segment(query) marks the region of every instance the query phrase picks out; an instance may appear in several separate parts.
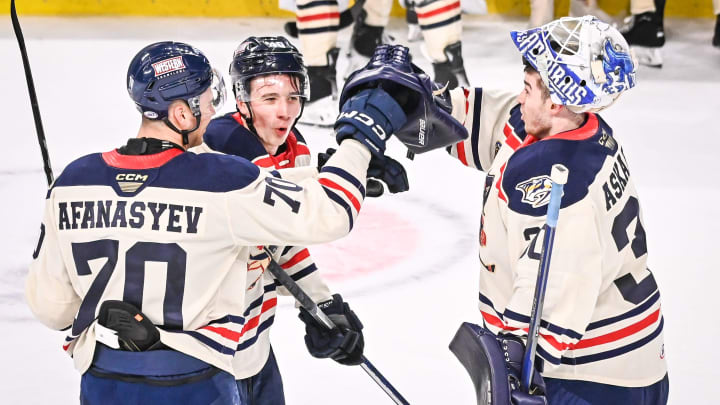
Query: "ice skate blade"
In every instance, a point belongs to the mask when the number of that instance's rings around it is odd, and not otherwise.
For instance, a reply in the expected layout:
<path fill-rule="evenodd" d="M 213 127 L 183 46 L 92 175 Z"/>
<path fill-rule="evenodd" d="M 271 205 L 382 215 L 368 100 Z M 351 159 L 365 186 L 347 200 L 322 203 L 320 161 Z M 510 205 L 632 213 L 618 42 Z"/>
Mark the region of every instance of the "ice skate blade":
<path fill-rule="evenodd" d="M 655 47 L 631 46 L 631 48 L 634 52 L 637 59 L 640 64 L 646 66 L 656 68 L 662 68 L 663 60 L 661 50 L 661 48 Z"/>

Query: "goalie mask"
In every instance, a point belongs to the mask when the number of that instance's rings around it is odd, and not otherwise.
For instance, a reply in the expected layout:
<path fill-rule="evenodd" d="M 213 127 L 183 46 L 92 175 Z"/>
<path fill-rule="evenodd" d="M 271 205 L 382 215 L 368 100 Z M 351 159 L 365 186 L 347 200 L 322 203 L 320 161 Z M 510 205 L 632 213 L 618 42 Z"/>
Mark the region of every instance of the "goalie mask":
<path fill-rule="evenodd" d="M 592 16 L 586 16 L 577 18 L 568 17 L 559 19 L 537 28 L 524 31 L 512 31 L 511 35 L 513 42 L 527 62 L 538 71 L 543 82 L 549 90 L 552 102 L 556 104 L 564 105 L 574 112 L 597 112 L 611 105 L 621 93 L 635 86 L 636 63 L 624 38 L 616 29 Z"/>

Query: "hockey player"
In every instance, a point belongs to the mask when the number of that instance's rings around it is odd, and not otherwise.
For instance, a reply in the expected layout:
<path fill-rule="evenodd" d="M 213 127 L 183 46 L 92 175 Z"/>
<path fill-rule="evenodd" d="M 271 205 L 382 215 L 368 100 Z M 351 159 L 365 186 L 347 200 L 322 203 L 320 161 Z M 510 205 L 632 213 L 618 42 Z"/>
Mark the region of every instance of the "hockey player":
<path fill-rule="evenodd" d="M 337 114 L 337 75 L 336 68 L 339 51 L 337 47 L 337 33 L 340 27 L 341 17 L 336 0 L 327 1 L 297 0 L 297 30 L 305 60 L 308 66 L 308 74 L 310 81 L 310 96 L 306 112 L 300 119 L 300 123 L 331 127 Z M 461 51 L 461 9 L 459 0 L 422 0 L 414 3 L 419 25 L 425 40 L 424 50 L 433 64 L 436 82 L 447 83 L 450 89 L 468 83 Z M 354 22 L 350 46 L 347 54 L 349 61 L 346 76 L 366 63 L 377 46 L 390 40 L 384 32 L 392 6 L 392 0 L 358 0 L 353 8 Z"/>
<path fill-rule="evenodd" d="M 219 152 L 240 156 L 263 168 L 270 170 L 310 166 L 310 152 L 295 123 L 300 116 L 308 91 L 308 78 L 302 56 L 284 37 L 250 37 L 241 43 L 235 52 L 230 67 L 230 73 L 237 111 L 211 120 L 203 138 L 205 143 L 191 150 L 197 152 Z M 247 263 L 248 279 L 245 294 L 246 308 L 242 316 L 251 320 L 239 340 L 233 364 L 242 404 L 284 404 L 282 379 L 270 343 L 270 328 L 274 321 L 278 294 L 285 295 L 290 294 L 265 270 L 269 259 L 263 246 L 250 248 L 250 259 Z M 307 248 L 300 246 L 274 247 L 273 259 L 296 280 L 299 286 L 324 309 L 343 330 L 320 339 L 324 330 L 301 310 L 301 319 L 307 324 L 308 334 L 306 340 L 310 353 L 316 357 L 331 357 L 342 364 L 351 365 L 360 364 L 364 343 L 361 323 L 339 294 L 332 295 L 322 278 Z"/>
<path fill-rule="evenodd" d="M 479 306 L 485 327 L 497 335 L 526 336 L 538 267 L 543 226 L 549 198 L 551 165 L 561 163 L 570 169 L 555 235 L 537 352 L 544 365 L 545 396 L 550 404 L 666 404 L 669 391 L 663 340 L 663 323 L 658 286 L 647 266 L 647 244 L 637 192 L 625 153 L 611 127 L 596 113 L 613 104 L 622 93 L 635 86 L 636 65 L 631 58 L 627 42 L 617 30 L 591 16 L 579 18 L 563 18 L 542 27 L 510 34 L 526 65 L 523 86 L 520 95 L 482 88 L 459 89 L 434 97 L 423 96 L 420 103 L 446 109 L 469 130 L 471 136 L 448 150 L 465 165 L 487 172 L 479 236 L 480 282 Z M 357 74 L 364 80 L 346 85 L 347 93 L 368 83 L 380 83 L 405 108 L 418 101 L 414 90 L 404 83 L 424 80 L 421 71 L 389 72 L 376 64 Z M 499 361 L 501 367 L 522 362 L 522 358 Z"/>
<path fill-rule="evenodd" d="M 625 24 L 621 29 L 621 31 L 630 45 L 635 50 L 639 63 L 650 67 L 661 68 L 663 60 L 661 50 L 665 43 L 664 24 L 664 16 L 665 0 L 631 0 L 630 5 L 631 16 L 626 19 Z"/>
<path fill-rule="evenodd" d="M 720 48 L 720 0 L 713 0 L 714 15 L 716 15 L 716 19 L 713 38 L 712 41 L 712 45 L 717 48 Z"/>
<path fill-rule="evenodd" d="M 186 148 L 199 145 L 209 121 L 225 97 L 221 78 L 200 51 L 185 43 L 161 42 L 146 46 L 131 61 L 127 76 L 127 89 L 143 119 L 137 136 L 118 149 L 87 155 L 69 164 L 48 191 L 41 233 L 26 283 L 26 299 L 34 315 L 50 329 L 69 330 L 64 347 L 81 373 L 81 400 L 82 404 L 239 404 L 239 398 L 232 361 L 244 332 L 256 321 L 246 316 L 245 294 L 250 274 L 247 267 L 254 245 L 297 245 L 330 241 L 348 233 L 362 205 L 366 173 L 371 156 L 381 161 L 386 139 L 407 120 L 399 106 L 380 89 L 363 91 L 347 101 L 340 111 L 351 116 L 374 114 L 374 124 L 348 119 L 338 121 L 336 128 L 339 147 L 320 173 L 316 170 L 264 171 L 243 158 L 213 153 L 202 154 L 186 153 Z"/>

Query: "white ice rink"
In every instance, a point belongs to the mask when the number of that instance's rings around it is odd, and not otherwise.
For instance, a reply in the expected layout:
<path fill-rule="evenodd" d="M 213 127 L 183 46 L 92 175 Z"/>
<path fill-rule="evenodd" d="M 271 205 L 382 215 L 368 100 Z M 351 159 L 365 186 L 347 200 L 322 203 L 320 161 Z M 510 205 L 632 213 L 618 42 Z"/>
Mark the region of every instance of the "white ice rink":
<path fill-rule="evenodd" d="M 718 176 L 720 141 L 716 114 L 720 114 L 720 50 L 711 47 L 712 20 L 666 20 L 665 66 L 659 71 L 640 67 L 637 86 L 603 115 L 623 144 L 642 202 L 649 252 L 649 264 L 661 289 L 665 322 L 666 353 L 669 364 L 671 404 L 718 403 L 720 316 L 720 181 Z M 405 163 L 410 175 L 411 192 L 366 202 L 352 234 L 335 244 L 310 248 L 320 268 L 336 291 L 341 292 L 365 324 L 366 355 L 412 404 L 474 404 L 472 383 L 446 346 L 462 321 L 480 322 L 477 306 L 477 235 L 484 175 L 466 168 L 442 152 L 417 156 L 414 162 L 404 161 L 402 147 L 394 140 L 389 152 Z M 247 36 L 280 34 L 283 20 L 266 19 L 22 18 L 22 22 L 55 174 L 80 155 L 116 148 L 135 135 L 140 119 L 125 91 L 125 74 L 130 59 L 142 47 L 158 40 L 185 40 L 203 50 L 223 73 L 237 44 Z M 0 159 L 0 360 L 0 404 L 77 404 L 80 377 L 61 348 L 64 335 L 46 328 L 34 320 L 23 299 L 23 283 L 37 238 L 46 187 L 19 51 L 7 15 L 0 26 L 1 123 L 5 150 Z M 392 403 L 359 368 L 311 358 L 304 347 L 302 327 L 290 298 L 282 300 L 271 335 L 284 380 L 287 404 L 387 404 Z M 522 66 L 507 33 L 525 26 L 525 20 L 502 20 L 497 17 L 469 17 L 464 19 L 464 56 L 471 82 L 477 86 L 521 89 Z M 334 143 L 329 131 L 301 127 L 314 153 Z M 406 38 L 402 20 L 392 20 L 390 30 L 401 42 Z M 410 46 L 420 67 L 430 69 L 416 42 Z M 349 30 L 339 34 L 347 42 Z"/>

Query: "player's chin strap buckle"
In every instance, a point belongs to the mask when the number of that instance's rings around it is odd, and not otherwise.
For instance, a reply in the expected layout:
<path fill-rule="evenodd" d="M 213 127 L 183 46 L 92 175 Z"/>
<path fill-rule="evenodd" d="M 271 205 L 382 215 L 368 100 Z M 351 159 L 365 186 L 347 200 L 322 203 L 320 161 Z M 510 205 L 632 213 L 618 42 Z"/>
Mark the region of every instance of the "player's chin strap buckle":
<path fill-rule="evenodd" d="M 166 348 L 160 340 L 160 335 L 157 328 L 144 314 L 131 304 L 115 300 L 109 300 L 102 303 L 99 312 L 98 321 L 95 325 L 94 330 L 97 341 L 113 349 L 137 352 L 162 349 Z"/>

